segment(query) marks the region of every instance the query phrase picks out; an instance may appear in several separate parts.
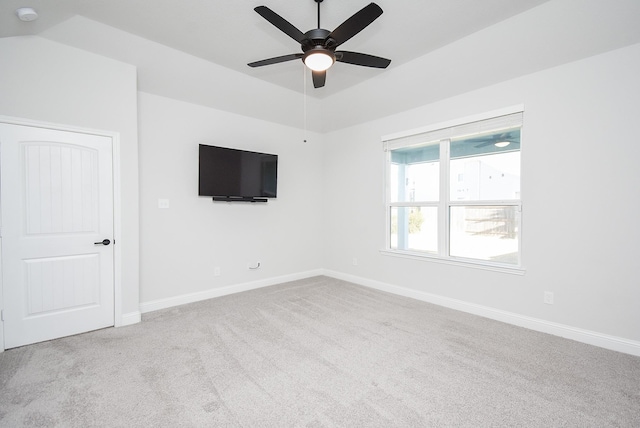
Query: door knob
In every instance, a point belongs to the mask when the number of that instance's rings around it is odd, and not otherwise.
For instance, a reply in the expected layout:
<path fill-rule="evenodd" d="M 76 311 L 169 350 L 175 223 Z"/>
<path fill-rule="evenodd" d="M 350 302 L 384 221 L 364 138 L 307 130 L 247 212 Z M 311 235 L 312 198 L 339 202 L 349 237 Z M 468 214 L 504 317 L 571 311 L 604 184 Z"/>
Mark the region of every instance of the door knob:
<path fill-rule="evenodd" d="M 104 240 L 100 242 L 96 242 L 93 244 L 98 245 L 103 245 L 105 246 L 109 245 L 111 241 L 108 239 L 104 239 Z"/>

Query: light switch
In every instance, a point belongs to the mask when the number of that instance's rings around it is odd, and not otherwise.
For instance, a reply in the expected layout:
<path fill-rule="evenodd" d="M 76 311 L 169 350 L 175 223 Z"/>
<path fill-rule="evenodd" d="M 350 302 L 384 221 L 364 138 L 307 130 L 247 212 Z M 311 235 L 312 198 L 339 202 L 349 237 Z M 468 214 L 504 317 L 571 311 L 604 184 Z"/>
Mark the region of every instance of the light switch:
<path fill-rule="evenodd" d="M 158 208 L 163 209 L 168 209 L 169 207 L 169 200 L 167 199 L 158 199 Z"/>

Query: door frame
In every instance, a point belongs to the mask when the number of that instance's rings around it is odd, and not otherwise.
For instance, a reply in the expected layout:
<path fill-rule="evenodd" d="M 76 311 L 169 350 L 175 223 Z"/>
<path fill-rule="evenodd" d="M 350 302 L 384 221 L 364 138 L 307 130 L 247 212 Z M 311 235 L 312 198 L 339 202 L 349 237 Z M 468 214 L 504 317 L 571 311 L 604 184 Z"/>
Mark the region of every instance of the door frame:
<path fill-rule="evenodd" d="M 106 131 L 27 119 L 0 115 L 0 123 L 18 125 L 84 134 L 103 136 L 111 139 L 112 143 L 113 193 L 114 263 L 114 328 L 130 324 L 123 319 L 123 299 L 121 278 L 122 260 L 121 241 L 121 192 L 120 147 L 120 134 L 116 132 Z M 2 247 L 0 238 L 0 308 L 4 308 L 2 264 Z M 5 351 L 4 330 L 4 321 L 0 329 L 0 352 Z"/>

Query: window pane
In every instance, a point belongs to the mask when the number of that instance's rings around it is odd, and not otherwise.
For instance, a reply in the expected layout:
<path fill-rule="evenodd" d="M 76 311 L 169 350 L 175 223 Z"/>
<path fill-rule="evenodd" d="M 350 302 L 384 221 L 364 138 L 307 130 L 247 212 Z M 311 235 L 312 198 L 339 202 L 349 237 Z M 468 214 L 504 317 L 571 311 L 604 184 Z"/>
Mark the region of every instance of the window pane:
<path fill-rule="evenodd" d="M 459 207 L 450 208 L 450 255 L 455 256 L 518 265 L 518 233 L 519 223 L 516 206 L 475 206 Z"/>
<path fill-rule="evenodd" d="M 516 200 L 520 198 L 520 131 L 516 129 L 508 132 L 503 132 L 451 141 L 450 184 L 450 201 L 466 200 L 475 201 L 500 200 Z"/>
<path fill-rule="evenodd" d="M 391 249 L 436 253 L 438 250 L 438 230 L 437 207 L 391 207 L 390 242 Z"/>
<path fill-rule="evenodd" d="M 390 202 L 437 201 L 439 197 L 439 142 L 423 146 L 391 150 L 390 179 Z"/>

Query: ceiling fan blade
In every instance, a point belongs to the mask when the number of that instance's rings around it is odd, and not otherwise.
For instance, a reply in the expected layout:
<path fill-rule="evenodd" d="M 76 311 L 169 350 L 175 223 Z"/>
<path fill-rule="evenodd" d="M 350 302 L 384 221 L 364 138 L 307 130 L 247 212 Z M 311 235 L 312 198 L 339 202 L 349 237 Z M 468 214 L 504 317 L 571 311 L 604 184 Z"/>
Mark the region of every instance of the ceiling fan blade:
<path fill-rule="evenodd" d="M 520 140 L 506 139 L 496 139 L 496 138 L 486 141 L 487 140 L 478 139 L 475 141 L 485 141 L 481 143 L 474 146 L 476 148 L 480 148 L 495 144 L 499 142 L 505 141 L 506 142 L 516 144 L 520 144 Z M 469 140 L 470 144 L 474 142 L 474 140 Z"/>
<path fill-rule="evenodd" d="M 486 141 L 482 143 L 478 144 L 473 147 L 477 148 L 480 148 L 488 146 L 493 144 L 496 142 L 493 140 L 489 141 Z"/>
<path fill-rule="evenodd" d="M 335 51 L 336 61 L 355 65 L 371 67 L 376 68 L 386 68 L 391 62 L 391 60 L 367 54 L 360 53 L 356 52 L 344 51 Z"/>
<path fill-rule="evenodd" d="M 333 39 L 335 42 L 330 47 L 336 47 L 342 44 L 364 29 L 383 13 L 382 9 L 375 3 L 371 3 L 353 15 L 336 28 L 333 32 L 329 34 L 328 39 Z"/>
<path fill-rule="evenodd" d="M 279 15 L 267 7 L 265 6 L 259 6 L 253 9 L 272 24 L 283 32 L 288 35 L 299 43 L 301 43 L 305 39 L 305 35 L 298 29 Z"/>
<path fill-rule="evenodd" d="M 312 76 L 313 80 L 314 88 L 319 88 L 324 86 L 325 85 L 326 77 L 326 71 L 312 71 Z"/>
<path fill-rule="evenodd" d="M 301 58 L 304 55 L 301 53 L 292 54 L 275 57 L 258 61 L 253 62 L 248 64 L 248 66 L 253 67 L 257 67 L 279 63 L 284 62 Z"/>

